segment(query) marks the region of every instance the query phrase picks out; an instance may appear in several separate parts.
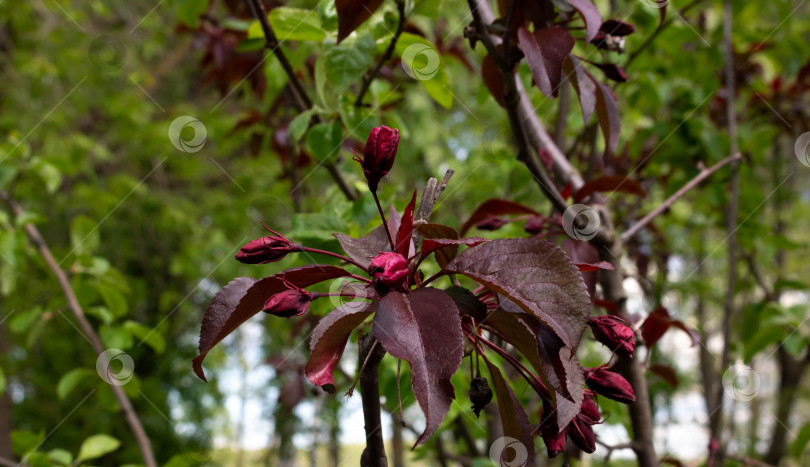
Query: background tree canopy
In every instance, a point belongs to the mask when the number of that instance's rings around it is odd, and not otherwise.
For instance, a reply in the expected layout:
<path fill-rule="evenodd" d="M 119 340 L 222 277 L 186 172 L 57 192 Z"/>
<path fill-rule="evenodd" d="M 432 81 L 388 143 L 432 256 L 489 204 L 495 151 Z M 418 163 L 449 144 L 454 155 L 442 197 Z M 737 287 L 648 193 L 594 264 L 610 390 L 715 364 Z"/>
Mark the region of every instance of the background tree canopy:
<path fill-rule="evenodd" d="M 486 1 L 380 0 L 265 1 L 267 24 L 255 20 L 253 0 L 175 0 L 148 2 L 38 0 L 0 3 L 0 206 L 0 465 L 149 465 L 143 442 L 147 437 L 157 465 L 356 465 L 366 442 L 359 396 L 343 397 L 358 372 L 358 333 L 353 333 L 336 374 L 337 395 L 327 394 L 304 378 L 312 330 L 341 299 L 314 300 L 307 314 L 289 320 L 273 316 L 254 317 L 211 351 L 204 362 L 208 385 L 192 373 L 204 311 L 214 295 L 235 276 L 262 277 L 315 262 L 338 265 L 339 259 L 290 254 L 280 262 L 251 267 L 233 260 L 240 247 L 266 233 L 260 222 L 307 247 L 341 253 L 334 231 L 360 238 L 379 225 L 378 210 L 359 164 L 353 162 L 373 128 L 385 125 L 400 130 L 396 162 L 377 192 L 382 206 L 403 213 L 415 188 L 421 195 L 429 178 L 454 170 L 430 220 L 487 239 L 539 236 L 561 245 L 575 264 L 613 262 L 614 275 L 596 267 L 583 272 L 596 315 L 616 311 L 634 327 L 638 344 L 633 364 L 619 358 L 623 374 L 636 374 L 648 396 L 629 406 L 601 397 L 595 454 L 570 449 L 550 461 L 536 435 L 537 466 L 575 462 L 649 464 L 645 459 L 736 465 L 807 465 L 810 455 L 806 384 L 810 339 L 807 272 L 810 220 L 808 105 L 810 101 L 810 7 L 804 2 L 610 0 Z M 378 376 L 389 465 L 488 465 L 503 428 L 494 402 L 476 419 L 468 395 L 472 375 L 466 358 L 452 379 L 456 399 L 431 441 L 411 451 L 426 422 L 411 391 L 409 365 L 397 385 L 397 359 L 383 358 Z M 602 235 L 611 235 L 601 249 L 566 231 L 560 203 L 592 206 Z M 501 357 L 493 358 L 533 424 L 539 424 L 543 406 L 527 382 Z M 617 360 L 588 333 L 576 353 L 583 368 Z M 476 211 L 493 197 L 520 204 Z M 545 128 L 546 140 L 524 133 L 532 129 Z M 406 423 L 398 423 L 398 390 Z M 521 96 L 531 113 L 517 113 Z M 546 219 L 534 232 L 527 220 Z M 651 223 L 635 224 L 651 212 Z"/>

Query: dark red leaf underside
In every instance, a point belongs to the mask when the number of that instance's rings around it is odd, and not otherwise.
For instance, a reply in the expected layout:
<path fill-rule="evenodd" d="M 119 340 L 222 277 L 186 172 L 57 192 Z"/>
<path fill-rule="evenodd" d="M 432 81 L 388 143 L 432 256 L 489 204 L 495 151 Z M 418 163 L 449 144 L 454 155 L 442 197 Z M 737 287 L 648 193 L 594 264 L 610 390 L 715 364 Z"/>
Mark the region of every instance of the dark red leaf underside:
<path fill-rule="evenodd" d="M 426 418 L 426 426 L 413 447 L 424 444 L 438 428 L 449 410 L 454 394 L 451 378 L 460 366 L 463 354 L 463 342 L 460 317 L 454 301 L 442 290 L 431 288 L 419 288 L 410 293 L 391 292 L 382 299 L 375 315 L 373 328 L 375 336 L 386 351 L 396 358 L 404 359 L 411 364 L 413 392 Z"/>
<path fill-rule="evenodd" d="M 490 199 L 479 205 L 468 220 L 464 223 L 459 234 L 463 236 L 469 229 L 483 220 L 490 217 L 495 217 L 507 214 L 532 214 L 537 215 L 538 213 L 532 209 L 524 205 L 507 200 L 499 199 Z"/>
<path fill-rule="evenodd" d="M 384 0 L 335 0 L 335 5 L 338 16 L 338 44 L 355 30 L 373 14 L 382 4 Z"/>
<path fill-rule="evenodd" d="M 337 239 L 347 256 L 353 260 L 367 268 L 373 259 L 382 252 L 391 251 L 389 240 L 382 224 L 381 224 L 370 233 L 360 238 L 354 238 L 342 233 L 337 233 L 333 234 Z M 392 233 L 400 230 L 401 218 L 393 207 L 391 207 L 387 221 L 389 229 Z"/>
<path fill-rule="evenodd" d="M 342 305 L 332 311 L 320 320 L 313 331 L 310 343 L 310 355 L 305 371 L 307 379 L 314 384 L 320 386 L 329 393 L 335 393 L 334 368 L 339 362 L 352 331 L 376 311 L 378 304 L 370 302 L 350 302 Z"/>
<path fill-rule="evenodd" d="M 407 258 L 409 257 L 410 245 L 412 244 L 413 226 L 413 218 L 416 199 L 416 191 L 414 191 L 412 198 L 404 211 L 400 226 L 396 234 L 396 251 Z"/>
<path fill-rule="evenodd" d="M 575 45 L 575 41 L 573 37 L 567 30 L 556 27 L 542 28 L 530 33 L 526 27 L 521 27 L 518 31 L 519 44 L 525 55 L 535 83 L 542 93 L 548 97 L 557 97 L 562 80 L 563 63 Z"/>
<path fill-rule="evenodd" d="M 215 295 L 204 314 L 200 334 L 199 355 L 193 359 L 193 370 L 201 379 L 206 380 L 201 364 L 206 355 L 212 348 L 240 325 L 259 312 L 269 297 L 287 289 L 286 281 L 298 287 L 304 288 L 323 281 L 349 275 L 348 271 L 338 267 L 329 265 L 311 265 L 285 271 L 281 273 L 258 280 L 246 277 L 234 279 Z"/>
<path fill-rule="evenodd" d="M 449 226 L 438 224 L 423 224 L 415 227 L 418 232 L 423 236 L 422 249 L 421 255 L 424 257 L 428 256 L 433 250 L 435 252 L 436 261 L 442 269 L 458 254 L 458 245 L 450 245 L 437 247 L 430 251 L 425 251 L 425 241 L 428 239 L 444 239 L 455 240 L 459 238 L 457 231 L 453 228 Z"/>
<path fill-rule="evenodd" d="M 504 435 L 518 440 L 522 443 L 528 456 L 525 463 L 520 465 L 534 465 L 534 453 L 533 428 L 523 407 L 518 400 L 513 390 L 503 376 L 499 368 L 488 360 L 485 359 L 493 386 L 502 424 Z M 509 465 L 511 459 L 503 457 L 499 460 L 498 465 Z M 510 449 L 503 449 L 500 453 L 501 457 L 507 455 Z"/>
<path fill-rule="evenodd" d="M 524 310 L 543 321 L 560 337 L 566 346 L 576 350 L 587 325 L 590 309 L 590 299 L 579 271 L 560 248 L 542 239 L 531 238 L 527 239 L 504 239 L 494 240 L 463 252 L 446 267 L 447 271 L 464 275 L 513 301 Z"/>
<path fill-rule="evenodd" d="M 648 195 L 641 184 L 636 180 L 620 175 L 605 175 L 589 181 L 584 184 L 574 195 L 574 202 L 578 203 L 595 192 L 600 192 L 604 193 L 617 191 L 637 195 L 644 198 Z"/>
<path fill-rule="evenodd" d="M 575 263 L 580 272 L 591 272 L 596 271 L 600 269 L 609 270 L 615 270 L 615 267 L 610 263 L 606 261 L 601 261 L 597 263 Z"/>

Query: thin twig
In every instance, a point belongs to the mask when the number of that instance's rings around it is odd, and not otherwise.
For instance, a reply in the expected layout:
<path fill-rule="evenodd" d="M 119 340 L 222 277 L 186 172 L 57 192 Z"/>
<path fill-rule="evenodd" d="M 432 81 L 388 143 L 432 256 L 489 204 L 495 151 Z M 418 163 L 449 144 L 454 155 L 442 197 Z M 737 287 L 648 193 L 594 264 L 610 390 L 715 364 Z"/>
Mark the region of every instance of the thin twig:
<path fill-rule="evenodd" d="M 99 336 L 87 319 L 71 285 L 69 278 L 54 257 L 44 239 L 35 225 L 28 221 L 23 227 L 30 241 L 44 259 L 48 267 L 56 278 L 62 290 L 68 305 L 80 326 L 83 333 L 90 341 L 97 355 L 101 355 L 106 350 Z M 144 463 L 148 467 L 157 467 L 150 440 L 142 425 L 140 420 L 122 386 L 110 384 L 112 390 L 138 443 Z M 18 218 L 24 214 L 24 210 L 8 193 L 0 190 L 0 197 L 9 207 L 14 214 Z"/>
<path fill-rule="evenodd" d="M 378 74 L 383 65 L 390 60 L 396 47 L 396 45 L 403 31 L 406 22 L 405 7 L 404 1 L 400 0 L 397 4 L 399 18 L 396 30 L 388 47 L 380 58 L 375 67 L 363 80 L 360 91 L 355 101 L 354 106 L 360 108 L 363 104 L 363 99 L 371 84 Z"/>
<path fill-rule="evenodd" d="M 741 154 L 737 153 L 725 158 L 709 168 L 705 168 L 698 173 L 693 179 L 688 182 L 652 211 L 643 217 L 622 234 L 620 238 L 623 243 L 631 238 L 640 230 L 661 214 L 671 207 L 675 202 L 696 186 L 715 172 L 726 165 L 733 162 L 738 161 L 742 158 Z"/>
<path fill-rule="evenodd" d="M 266 10 L 260 0 L 244 0 L 248 9 L 259 22 L 265 35 L 265 48 L 271 51 L 281 63 L 293 91 L 294 100 L 299 111 L 303 112 L 312 108 L 313 104 L 302 83 L 283 51 L 268 19 Z M 347 182 L 333 161 L 327 161 L 323 164 L 346 197 L 352 201 L 358 199 L 359 195 Z M 316 123 L 321 122 L 320 116 L 315 115 L 312 120 Z"/>
<path fill-rule="evenodd" d="M 638 47 L 628 56 L 628 59 L 623 66 L 626 70 L 634 60 L 642 53 L 651 46 L 654 41 L 663 31 L 666 28 L 674 22 L 674 18 L 670 17 L 664 22 Z M 691 9 L 703 1 L 704 0 L 694 0 L 676 12 L 677 16 L 681 17 L 687 13 Z"/>

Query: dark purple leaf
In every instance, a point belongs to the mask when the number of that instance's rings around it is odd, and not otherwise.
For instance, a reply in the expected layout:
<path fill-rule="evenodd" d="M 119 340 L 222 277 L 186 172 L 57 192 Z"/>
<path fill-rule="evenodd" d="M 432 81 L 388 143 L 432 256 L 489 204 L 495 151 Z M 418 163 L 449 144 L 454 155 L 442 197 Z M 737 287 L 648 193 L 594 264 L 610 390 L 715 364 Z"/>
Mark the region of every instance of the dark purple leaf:
<path fill-rule="evenodd" d="M 600 28 L 600 32 L 614 36 L 626 36 L 633 33 L 637 30 L 634 25 L 626 22 L 615 19 L 611 19 L 604 21 Z"/>
<path fill-rule="evenodd" d="M 449 226 L 438 224 L 422 224 L 415 227 L 418 232 L 422 235 L 424 239 L 458 239 L 459 236 L 455 229 Z M 439 250 L 435 252 L 436 261 L 442 269 L 457 255 L 458 249 L 458 245 L 439 246 L 435 249 L 430 251 L 425 251 L 425 240 L 422 241 L 422 250 L 421 254 L 423 258 L 428 256 L 431 251 Z"/>
<path fill-rule="evenodd" d="M 410 246 L 412 245 L 413 225 L 413 217 L 416 198 L 416 191 L 414 191 L 412 198 L 405 210 L 401 222 L 400 227 L 396 234 L 396 251 L 406 258 L 409 258 Z"/>
<path fill-rule="evenodd" d="M 520 441 L 528 457 L 522 465 L 534 465 L 534 458 L 535 454 L 533 437 L 534 431 L 526 413 L 510 386 L 503 376 L 499 368 L 486 359 L 485 359 L 494 388 L 503 429 L 504 436 L 513 438 Z M 501 446 L 500 455 L 505 456 L 509 450 L 521 449 L 517 446 Z M 508 457 L 502 457 L 497 465 L 512 465 L 508 463 L 512 459 Z"/>
<path fill-rule="evenodd" d="M 505 87 L 502 76 L 494 60 L 490 55 L 486 55 L 482 62 L 481 68 L 482 78 L 489 91 L 497 103 L 503 107 L 504 103 Z"/>
<path fill-rule="evenodd" d="M 313 331 L 310 343 L 310 355 L 305 371 L 307 379 L 314 384 L 322 387 L 327 393 L 335 393 L 335 383 L 333 373 L 334 368 L 339 362 L 351 333 L 356 328 L 377 309 L 377 303 L 349 302 L 333 310 L 320 320 Z"/>
<path fill-rule="evenodd" d="M 448 412 L 454 396 L 454 389 L 451 383 L 451 378 L 460 366 L 463 355 L 463 340 L 458 310 L 452 299 L 441 290 L 432 288 L 419 288 L 410 293 L 389 292 L 382 300 L 375 316 L 373 328 L 375 336 L 386 351 L 396 358 L 404 359 L 411 364 L 413 392 L 426 418 L 426 427 L 415 443 L 414 447 L 426 442 L 439 426 Z"/>
<path fill-rule="evenodd" d="M 493 291 L 504 295 L 525 311 L 548 325 L 562 340 L 566 346 L 576 350 L 586 327 L 590 311 L 590 300 L 579 272 L 560 248 L 542 239 L 531 238 L 527 239 L 504 239 L 494 240 L 463 252 L 446 267 L 447 271 L 465 275 Z"/>
<path fill-rule="evenodd" d="M 589 77 L 581 62 L 574 55 L 569 55 L 562 65 L 566 76 L 571 82 L 578 95 L 583 116 L 584 124 L 587 125 L 596 106 L 596 85 Z"/>
<path fill-rule="evenodd" d="M 338 44 L 356 29 L 372 15 L 379 7 L 383 2 L 383 0 L 335 0 L 335 5 L 338 16 Z"/>
<path fill-rule="evenodd" d="M 611 89 L 606 85 L 589 74 L 589 76 L 596 86 L 596 110 L 597 116 L 605 141 L 606 153 L 612 154 L 617 150 L 620 134 L 620 123 L 618 107 L 616 97 Z"/>
<path fill-rule="evenodd" d="M 668 383 L 671 387 L 676 388 L 679 384 L 678 376 L 676 372 L 671 366 L 660 364 L 651 364 L 648 369 L 651 373 L 655 374 Z"/>
<path fill-rule="evenodd" d="M 469 219 L 465 222 L 460 231 L 460 235 L 464 235 L 468 230 L 479 222 L 489 217 L 493 217 L 506 214 L 533 214 L 537 215 L 539 213 L 528 207 L 508 200 L 498 199 L 490 199 L 478 206 Z"/>
<path fill-rule="evenodd" d="M 288 289 L 285 281 L 302 288 L 327 280 L 350 275 L 348 271 L 338 267 L 329 265 L 311 265 L 292 269 L 258 280 L 246 277 L 234 279 L 215 295 L 204 314 L 200 334 L 199 355 L 193 359 L 193 367 L 196 374 L 202 379 L 207 381 L 201 365 L 206 355 L 212 348 L 240 325 L 259 312 L 267 299 L 273 295 Z"/>
<path fill-rule="evenodd" d="M 581 15 L 585 24 L 586 30 L 585 43 L 590 42 L 597 33 L 603 22 L 601 15 L 597 7 L 589 0 L 567 0 Z"/>
<path fill-rule="evenodd" d="M 692 341 L 692 346 L 699 344 L 700 340 L 699 334 L 694 330 L 685 325 L 682 321 L 673 319 L 665 307 L 658 307 L 650 313 L 641 325 L 641 332 L 645 345 L 651 348 L 655 345 L 671 326 L 676 327 L 687 333 Z"/>
<path fill-rule="evenodd" d="M 456 239 L 424 239 L 422 246 L 422 254 L 427 255 L 436 250 L 437 261 L 443 269 L 451 260 L 455 258 L 458 252 L 458 246 L 463 245 L 473 247 L 489 241 L 490 240 L 480 237 L 466 237 L 468 238 Z"/>
<path fill-rule="evenodd" d="M 578 414 L 583 395 L 584 379 L 581 369 L 575 354 L 563 344 L 560 338 L 553 333 L 550 328 L 531 315 L 521 309 L 510 300 L 501 299 L 501 309 L 492 313 L 485 323 L 496 329 L 524 356 L 543 379 L 546 387 L 550 389 L 557 411 L 557 425 L 564 427 Z"/>
<path fill-rule="evenodd" d="M 556 97 L 562 80 L 563 62 L 572 50 L 575 44 L 575 40 L 567 30 L 556 27 L 543 28 L 530 32 L 524 27 L 520 27 L 518 31 L 518 38 L 520 46 L 524 53 L 536 85 L 543 94 L 549 97 Z"/>
<path fill-rule="evenodd" d="M 337 239 L 348 257 L 367 268 L 375 257 L 384 252 L 391 251 L 389 240 L 382 224 L 368 234 L 359 238 L 354 238 L 342 233 L 337 233 L 333 234 Z M 391 207 L 387 221 L 389 228 L 392 233 L 400 231 L 401 218 L 394 208 Z"/>
<path fill-rule="evenodd" d="M 460 313 L 468 315 L 472 317 L 479 323 L 484 321 L 487 317 L 487 306 L 482 302 L 469 290 L 463 287 L 454 285 L 444 290 L 445 293 L 452 298 Z"/>
<path fill-rule="evenodd" d="M 620 175 L 604 175 L 585 183 L 574 195 L 573 199 L 576 204 L 595 192 L 600 192 L 604 193 L 617 191 L 637 195 L 644 198 L 648 195 L 640 183 L 636 180 Z"/>
<path fill-rule="evenodd" d="M 622 67 L 616 64 L 610 63 L 595 63 L 594 65 L 598 68 L 604 73 L 607 78 L 617 82 L 628 82 L 628 77 L 626 73 Z"/>

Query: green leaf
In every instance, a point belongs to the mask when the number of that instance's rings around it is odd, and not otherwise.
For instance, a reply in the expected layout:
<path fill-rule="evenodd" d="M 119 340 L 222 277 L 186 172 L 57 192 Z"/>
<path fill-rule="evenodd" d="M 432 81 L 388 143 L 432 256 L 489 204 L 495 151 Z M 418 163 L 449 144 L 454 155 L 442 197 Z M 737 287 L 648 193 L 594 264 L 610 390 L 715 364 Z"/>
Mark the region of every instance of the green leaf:
<path fill-rule="evenodd" d="M 90 254 L 97 249 L 100 243 L 100 235 L 98 229 L 98 224 L 90 218 L 81 214 L 72 220 L 71 225 L 71 244 L 74 251 L 77 255 L 86 254 Z"/>
<path fill-rule="evenodd" d="M 47 455 L 50 460 L 59 465 L 69 466 L 73 463 L 73 458 L 72 454 L 68 451 L 63 449 L 54 449 L 49 451 Z"/>
<path fill-rule="evenodd" d="M 342 141 L 342 131 L 340 120 L 336 120 L 330 123 L 320 123 L 312 127 L 307 134 L 307 145 L 311 153 L 320 161 L 327 160 L 339 152 Z"/>
<path fill-rule="evenodd" d="M 2 367 L 0 367 L 0 397 L 4 394 L 6 386 L 6 378 L 4 373 Z"/>
<path fill-rule="evenodd" d="M 299 114 L 291 121 L 288 128 L 290 136 L 293 142 L 299 141 L 304 135 L 309 127 L 309 123 L 314 111 L 312 108 Z"/>
<path fill-rule="evenodd" d="M 133 335 L 147 344 L 155 350 L 158 354 L 162 354 L 164 351 L 166 346 L 164 338 L 157 330 L 144 325 L 135 321 L 129 320 L 124 323 L 124 328 L 128 330 Z"/>
<path fill-rule="evenodd" d="M 39 162 L 34 168 L 37 173 L 45 184 L 46 190 L 49 193 L 53 193 L 60 187 L 62 180 L 62 173 L 53 165 L 46 162 Z"/>
<path fill-rule="evenodd" d="M 354 35 L 349 37 L 340 44 L 327 49 L 325 53 L 326 63 L 326 80 L 330 82 L 337 93 L 341 93 L 350 85 L 360 80 L 369 68 L 373 65 L 376 52 L 376 44 L 374 38 L 370 33 L 359 36 Z"/>
<path fill-rule="evenodd" d="M 81 447 L 77 458 L 77 462 L 99 458 L 115 450 L 120 446 L 120 442 L 116 439 L 106 434 L 99 434 L 90 437 L 85 440 Z"/>
<path fill-rule="evenodd" d="M 114 320 L 114 315 L 106 307 L 102 306 L 93 306 L 85 309 L 86 315 L 94 316 L 99 319 L 105 324 L 111 324 Z"/>
<path fill-rule="evenodd" d="M 9 328 L 13 333 L 21 334 L 30 328 L 32 324 L 36 322 L 37 318 L 41 315 L 42 309 L 38 307 L 32 308 L 34 309 L 16 313 L 13 318 L 10 319 Z"/>
<path fill-rule="evenodd" d="M 192 28 L 197 28 L 199 16 L 204 13 L 207 9 L 209 1 L 207 0 L 174 0 L 179 20 Z"/>
<path fill-rule="evenodd" d="M 96 288 L 106 304 L 108 309 L 116 316 L 125 316 L 128 310 L 128 305 L 126 297 L 118 290 L 110 287 L 104 284 L 99 284 Z"/>
<path fill-rule="evenodd" d="M 743 355 L 744 361 L 749 362 L 756 354 L 764 349 L 769 345 L 778 341 L 784 337 L 784 328 L 777 326 L 763 326 L 760 330 L 755 333 L 753 337 L 744 341 L 744 348 Z"/>
<path fill-rule="evenodd" d="M 100 334 L 105 347 L 126 350 L 132 347 L 133 343 L 132 334 L 125 327 L 116 327 L 105 325 L 100 326 Z"/>
<path fill-rule="evenodd" d="M 27 431 L 16 430 L 11 432 L 12 451 L 19 456 L 23 456 L 36 449 L 45 437 L 44 431 L 42 431 L 35 433 Z"/>
<path fill-rule="evenodd" d="M 60 400 L 64 400 L 80 383 L 90 377 L 95 376 L 95 373 L 91 370 L 84 368 L 76 368 L 64 374 L 60 379 L 57 385 L 56 390 L 57 395 Z"/>
<path fill-rule="evenodd" d="M 276 7 L 268 15 L 269 22 L 278 40 L 281 42 L 289 40 L 304 41 L 313 41 L 320 42 L 327 36 L 323 29 L 319 16 L 315 10 L 311 10 L 285 7 Z M 250 27 L 248 31 L 248 38 L 263 38 L 264 34 L 260 22 L 256 21 Z"/>
<path fill-rule="evenodd" d="M 415 0 L 414 4 L 413 14 L 417 14 L 433 19 L 437 19 L 439 14 L 441 4 L 441 0 Z"/>
<path fill-rule="evenodd" d="M 802 455 L 807 445 L 810 440 L 810 423 L 806 423 L 801 429 L 793 442 L 791 446 L 791 453 L 792 457 L 799 459 Z"/>
<path fill-rule="evenodd" d="M 396 47 L 396 52 L 402 59 L 402 65 L 406 73 L 417 80 L 434 100 L 448 110 L 452 106 L 453 96 L 449 86 L 449 82 L 441 55 L 429 41 L 422 37 L 406 32 L 401 35 Z"/>

